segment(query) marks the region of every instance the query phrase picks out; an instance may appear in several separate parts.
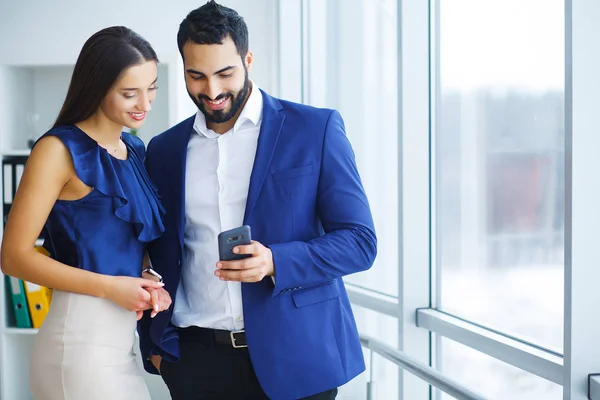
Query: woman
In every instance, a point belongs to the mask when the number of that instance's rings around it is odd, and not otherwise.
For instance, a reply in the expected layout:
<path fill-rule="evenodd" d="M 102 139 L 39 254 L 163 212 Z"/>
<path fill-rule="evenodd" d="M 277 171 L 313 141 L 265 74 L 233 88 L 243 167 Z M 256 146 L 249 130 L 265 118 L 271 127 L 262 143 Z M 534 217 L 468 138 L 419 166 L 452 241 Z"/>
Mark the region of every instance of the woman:
<path fill-rule="evenodd" d="M 126 27 L 112 27 L 96 32 L 84 45 L 76 63 L 67 96 L 54 127 L 40 138 L 31 152 L 9 215 L 2 243 L 2 270 L 6 274 L 54 289 L 51 308 L 36 338 L 30 370 L 32 396 L 37 400 L 74 399 L 146 400 L 150 398 L 132 352 L 136 325 L 144 310 L 152 308 L 152 316 L 170 306 L 171 300 L 159 281 L 140 278 L 147 259 L 144 255 L 146 243 L 158 237 L 164 230 L 162 222 L 163 209 L 144 169 L 145 148 L 141 140 L 122 131 L 124 126 L 137 129 L 142 125 L 156 95 L 157 56 L 148 42 Z M 34 251 L 34 243 L 43 227 L 46 234 L 44 246 L 51 253 L 51 258 Z"/>

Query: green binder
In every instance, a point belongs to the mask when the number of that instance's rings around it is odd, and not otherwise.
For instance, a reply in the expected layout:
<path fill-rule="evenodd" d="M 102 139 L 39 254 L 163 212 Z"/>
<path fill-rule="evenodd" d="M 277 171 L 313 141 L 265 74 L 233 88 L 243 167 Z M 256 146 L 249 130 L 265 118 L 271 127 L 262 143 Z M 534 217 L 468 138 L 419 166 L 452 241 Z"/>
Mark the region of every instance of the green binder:
<path fill-rule="evenodd" d="M 20 279 L 12 277 L 8 277 L 8 287 L 10 292 L 17 328 L 31 328 L 32 326 L 28 309 L 23 281 Z"/>

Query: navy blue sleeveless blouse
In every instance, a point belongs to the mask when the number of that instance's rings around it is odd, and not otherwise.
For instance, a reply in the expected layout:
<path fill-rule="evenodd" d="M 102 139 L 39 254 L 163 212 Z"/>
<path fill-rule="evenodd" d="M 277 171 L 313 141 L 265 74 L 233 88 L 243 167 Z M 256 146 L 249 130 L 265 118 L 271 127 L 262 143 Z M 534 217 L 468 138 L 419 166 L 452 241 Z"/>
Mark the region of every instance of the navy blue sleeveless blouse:
<path fill-rule="evenodd" d="M 144 164 L 145 146 L 140 139 L 127 133 L 121 134 L 128 151 L 128 158 L 123 161 L 112 156 L 94 140 L 74 125 L 53 128 L 43 136 L 52 135 L 58 137 L 70 151 L 76 174 L 82 182 L 94 189 L 82 199 L 71 201 L 57 200 L 50 213 L 44 228 L 45 237 L 44 246 L 55 260 L 71 266 L 106 275 L 140 277 L 146 243 L 159 237 L 165 231 L 162 219 L 164 211 L 155 188 L 148 177 Z"/>

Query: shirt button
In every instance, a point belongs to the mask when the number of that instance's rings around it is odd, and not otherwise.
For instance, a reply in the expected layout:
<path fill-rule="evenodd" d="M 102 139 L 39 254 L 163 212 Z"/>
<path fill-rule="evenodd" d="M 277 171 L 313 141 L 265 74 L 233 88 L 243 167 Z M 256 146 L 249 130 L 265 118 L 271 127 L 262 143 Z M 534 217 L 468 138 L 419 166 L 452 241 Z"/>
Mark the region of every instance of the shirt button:
<path fill-rule="evenodd" d="M 238 321 L 242 321 L 242 316 L 240 315 L 238 315 L 236 319 Z"/>

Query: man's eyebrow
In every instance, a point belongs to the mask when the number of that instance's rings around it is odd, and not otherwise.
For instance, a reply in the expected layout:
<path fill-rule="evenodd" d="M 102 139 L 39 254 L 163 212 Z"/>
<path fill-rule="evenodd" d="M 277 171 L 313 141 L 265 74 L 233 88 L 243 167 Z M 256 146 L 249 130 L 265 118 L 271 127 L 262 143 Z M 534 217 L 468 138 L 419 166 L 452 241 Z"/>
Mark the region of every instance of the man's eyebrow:
<path fill-rule="evenodd" d="M 235 68 L 235 66 L 228 66 L 224 68 L 223 68 L 220 70 L 214 73 L 214 75 L 216 75 L 222 73 L 231 69 Z"/>
<path fill-rule="evenodd" d="M 188 69 L 185 71 L 191 74 L 197 75 L 204 76 L 204 74 L 200 72 L 193 69 Z"/>
<path fill-rule="evenodd" d="M 227 66 L 215 72 L 213 75 L 217 75 L 224 72 L 235 68 L 235 66 Z M 205 76 L 205 74 L 199 71 L 190 68 L 185 71 L 187 72 L 194 75 Z"/>

